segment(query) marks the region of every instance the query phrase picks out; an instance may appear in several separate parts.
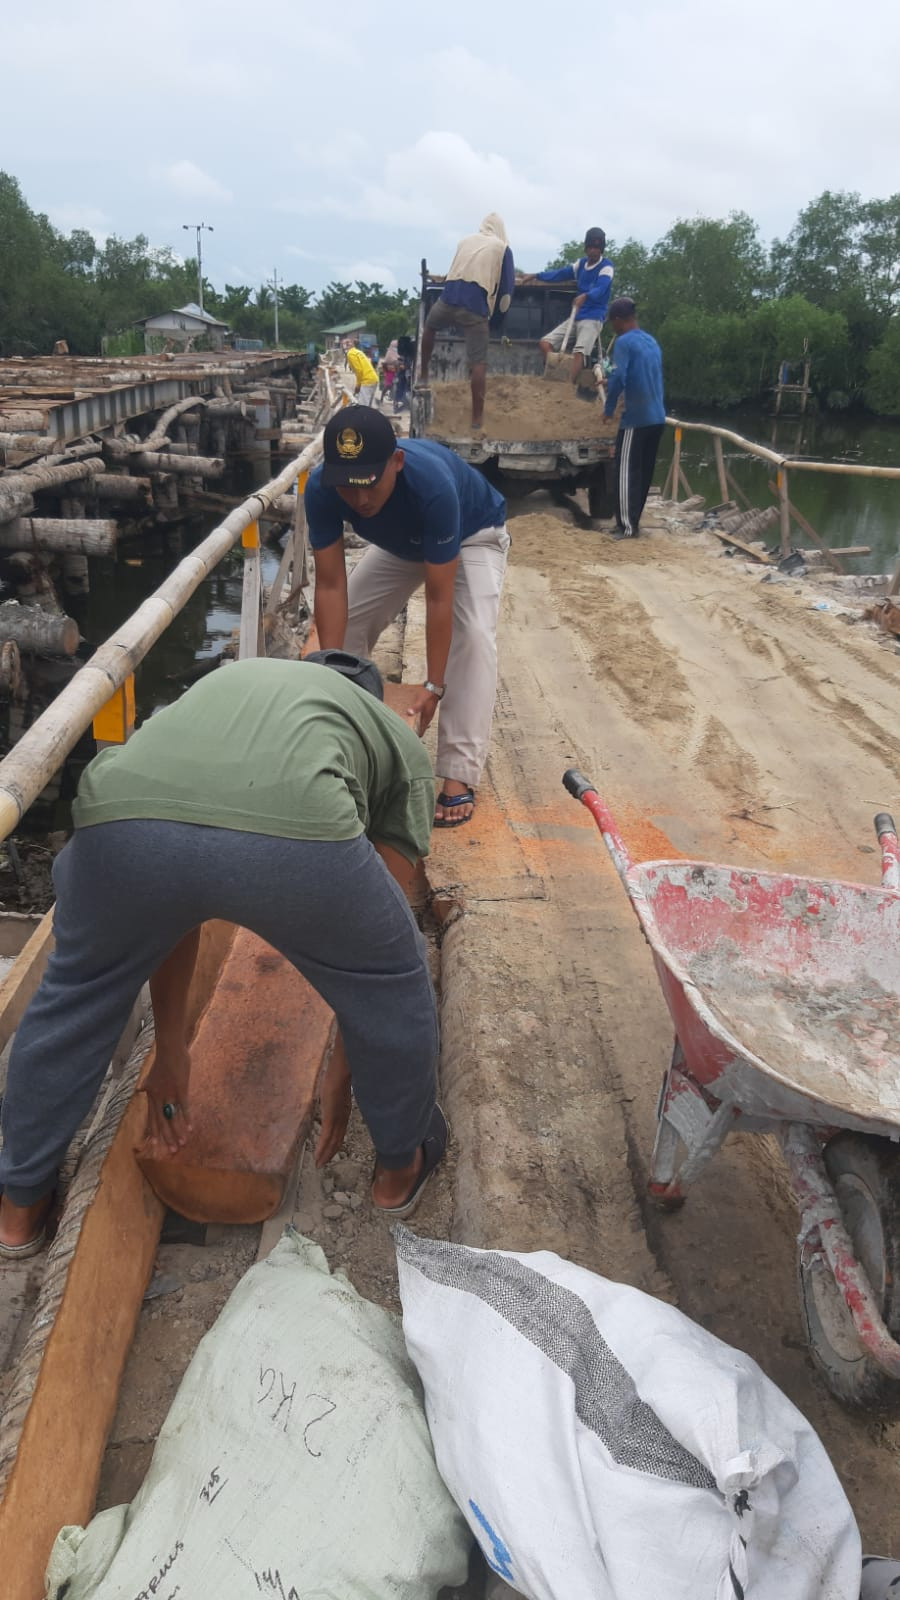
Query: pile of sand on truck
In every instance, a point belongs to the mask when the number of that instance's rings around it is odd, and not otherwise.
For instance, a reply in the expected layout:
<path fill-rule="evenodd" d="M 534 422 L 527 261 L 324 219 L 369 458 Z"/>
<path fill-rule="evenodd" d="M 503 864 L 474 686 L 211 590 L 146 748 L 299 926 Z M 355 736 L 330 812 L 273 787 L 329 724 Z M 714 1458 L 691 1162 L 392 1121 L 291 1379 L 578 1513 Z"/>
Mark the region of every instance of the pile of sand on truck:
<path fill-rule="evenodd" d="M 487 439 L 506 442 L 614 438 L 618 425 L 618 418 L 604 419 L 601 400 L 584 401 L 578 398 L 571 383 L 550 382 L 539 376 L 518 375 L 494 376 L 488 374 L 483 434 Z M 435 417 L 427 432 L 442 438 L 468 438 L 471 434 L 471 392 L 468 380 L 432 384 Z"/>

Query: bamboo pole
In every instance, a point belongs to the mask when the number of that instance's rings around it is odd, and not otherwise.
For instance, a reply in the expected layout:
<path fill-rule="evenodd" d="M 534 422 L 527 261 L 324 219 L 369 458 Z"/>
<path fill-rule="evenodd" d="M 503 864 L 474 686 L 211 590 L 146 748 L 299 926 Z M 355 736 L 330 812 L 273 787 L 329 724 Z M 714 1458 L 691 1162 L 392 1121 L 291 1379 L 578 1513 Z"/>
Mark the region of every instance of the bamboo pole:
<path fill-rule="evenodd" d="M 35 547 L 91 555 L 110 555 L 115 553 L 117 526 L 114 520 L 79 518 L 47 518 L 23 517 L 0 525 L 0 548 L 21 550 Z"/>
<path fill-rule="evenodd" d="M 776 483 L 778 491 L 780 504 L 780 552 L 783 559 L 790 554 L 791 544 L 791 528 L 790 505 L 788 486 L 788 476 L 786 466 L 781 466 L 776 475 Z"/>
<path fill-rule="evenodd" d="M 8 836 L 91 723 L 94 715 L 133 670 L 217 564 L 231 550 L 245 528 L 258 519 L 280 495 L 288 491 L 300 473 L 313 467 L 321 455 L 321 434 L 298 458 L 288 464 L 276 478 L 243 502 L 187 556 L 183 558 L 170 575 L 106 643 L 100 647 L 0 763 L 0 839 Z"/>
<path fill-rule="evenodd" d="M 722 440 L 714 435 L 713 443 L 719 486 L 720 497 L 723 502 L 729 499 L 727 475 L 725 467 Z"/>
<path fill-rule="evenodd" d="M 677 503 L 678 499 L 679 480 L 681 475 L 680 460 L 682 432 L 681 424 L 675 424 L 672 466 L 672 500 Z"/>
<path fill-rule="evenodd" d="M 793 456 L 788 458 L 729 430 L 698 422 L 687 422 L 667 415 L 666 420 L 676 431 L 686 429 L 702 432 L 735 444 L 749 454 L 769 462 L 777 468 L 788 462 L 791 471 L 822 472 L 850 476 L 874 477 L 888 479 L 900 479 L 900 467 L 813 461 Z"/>

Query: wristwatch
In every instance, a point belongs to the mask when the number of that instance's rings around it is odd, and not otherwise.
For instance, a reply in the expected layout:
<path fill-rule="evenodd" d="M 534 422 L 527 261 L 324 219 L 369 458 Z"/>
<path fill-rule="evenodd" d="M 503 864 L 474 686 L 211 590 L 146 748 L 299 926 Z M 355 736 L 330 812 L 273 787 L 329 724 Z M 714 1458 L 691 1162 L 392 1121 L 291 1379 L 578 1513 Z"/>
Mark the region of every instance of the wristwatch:
<path fill-rule="evenodd" d="M 439 701 L 444 697 L 446 685 L 439 685 L 429 680 L 425 680 L 423 687 L 431 694 L 435 696 Z"/>

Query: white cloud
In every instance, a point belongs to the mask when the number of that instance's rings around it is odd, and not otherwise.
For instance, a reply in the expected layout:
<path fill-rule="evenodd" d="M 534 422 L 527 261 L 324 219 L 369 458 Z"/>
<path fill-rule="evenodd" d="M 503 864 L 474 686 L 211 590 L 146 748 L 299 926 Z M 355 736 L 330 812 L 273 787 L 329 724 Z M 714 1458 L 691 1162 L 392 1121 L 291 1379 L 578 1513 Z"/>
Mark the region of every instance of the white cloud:
<path fill-rule="evenodd" d="M 337 268 L 335 272 L 335 281 L 355 283 L 357 280 L 369 283 L 380 283 L 387 291 L 393 291 L 398 285 L 397 277 L 391 267 L 384 262 L 361 259 Z"/>
<path fill-rule="evenodd" d="M 177 195 L 186 200 L 190 199 L 216 201 L 222 203 L 230 203 L 233 197 L 230 191 L 190 160 L 184 159 L 173 162 L 162 170 L 160 177 Z"/>
<path fill-rule="evenodd" d="M 111 233 L 111 220 L 103 211 L 91 206 L 68 202 L 48 208 L 48 213 L 50 220 L 56 228 L 65 233 L 78 229 L 91 233 L 98 245 L 103 245 Z"/>

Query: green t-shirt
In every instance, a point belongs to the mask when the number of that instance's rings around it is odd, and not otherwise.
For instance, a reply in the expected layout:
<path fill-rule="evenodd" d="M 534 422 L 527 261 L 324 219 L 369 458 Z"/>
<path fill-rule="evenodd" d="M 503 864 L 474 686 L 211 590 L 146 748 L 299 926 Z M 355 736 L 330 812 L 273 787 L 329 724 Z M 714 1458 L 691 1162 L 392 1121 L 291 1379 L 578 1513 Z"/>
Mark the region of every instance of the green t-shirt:
<path fill-rule="evenodd" d="M 292 661 L 255 659 L 219 668 L 145 723 L 126 745 L 102 751 L 84 771 L 72 813 L 76 828 L 125 819 L 163 819 L 290 838 L 341 842 L 362 834 L 390 845 L 412 861 L 427 854 L 434 810 L 433 767 L 423 744 L 400 716 L 329 667 Z"/>

